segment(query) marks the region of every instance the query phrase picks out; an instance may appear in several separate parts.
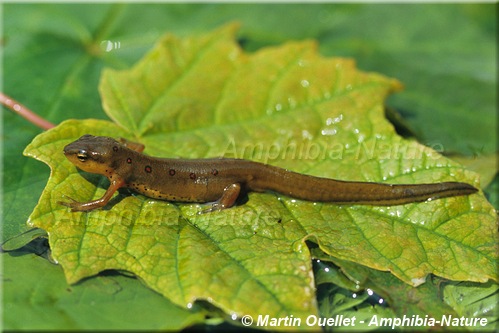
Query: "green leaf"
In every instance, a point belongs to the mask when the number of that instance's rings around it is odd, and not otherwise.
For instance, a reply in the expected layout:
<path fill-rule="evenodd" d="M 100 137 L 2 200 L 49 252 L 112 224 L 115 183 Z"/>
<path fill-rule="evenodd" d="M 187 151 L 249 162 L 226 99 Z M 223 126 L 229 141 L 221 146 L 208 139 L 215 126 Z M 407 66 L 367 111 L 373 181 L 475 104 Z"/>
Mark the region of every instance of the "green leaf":
<path fill-rule="evenodd" d="M 61 268 L 33 254 L 25 254 L 21 256 L 6 255 L 2 257 L 4 265 L 3 276 L 3 324 L 5 329 L 14 330 L 71 330 L 76 327 L 87 330 L 119 329 L 124 330 L 162 330 L 175 331 L 192 324 L 204 321 L 205 311 L 199 309 L 188 311 L 173 304 L 148 288 L 138 285 L 137 281 L 125 276 L 109 274 L 90 279 L 76 285 L 68 286 L 61 272 Z M 164 316 L 157 316 L 156 311 L 164 313 Z"/>
<path fill-rule="evenodd" d="M 416 288 L 403 283 L 386 272 L 377 271 L 355 263 L 337 259 L 327 255 L 315 247 L 310 251 L 316 260 L 314 267 L 317 283 L 321 289 L 319 304 L 321 313 L 325 317 L 330 317 L 334 314 L 339 313 L 349 318 L 356 316 L 359 321 L 364 320 L 365 325 L 358 325 L 356 329 L 369 330 L 378 327 L 369 324 L 377 318 L 408 318 L 417 317 L 422 319 L 427 318 L 433 318 L 440 321 L 443 316 L 457 318 L 477 319 L 481 324 L 464 327 L 453 327 L 453 329 L 467 329 L 479 331 L 492 331 L 497 322 L 497 307 L 498 285 L 492 281 L 482 284 L 467 282 L 451 282 L 435 277 L 426 283 Z M 352 305 L 358 303 L 358 299 L 365 298 L 368 294 L 379 297 L 374 308 L 364 303 L 351 309 Z M 403 329 L 428 331 L 429 325 L 401 327 Z M 389 308 L 380 307 L 381 304 Z M 482 326 L 483 321 L 487 323 Z"/>
<path fill-rule="evenodd" d="M 28 244 L 32 241 L 39 238 L 46 238 L 47 234 L 45 230 L 37 228 L 33 228 L 12 238 L 9 239 L 1 244 L 1 251 L 13 251 L 21 248 Z"/>
<path fill-rule="evenodd" d="M 311 38 L 319 40 L 321 53 L 354 57 L 361 68 L 391 75 L 402 80 L 407 89 L 388 101 L 402 112 L 422 141 L 448 151 L 468 152 L 483 147 L 486 153 L 495 148 L 495 140 L 489 138 L 495 133 L 495 104 L 493 92 L 497 83 L 495 76 L 495 42 L 497 33 L 494 4 L 417 4 L 413 5 L 353 4 L 181 4 L 42 4 L 6 3 L 3 8 L 4 91 L 30 107 L 38 113 L 54 122 L 69 118 L 104 118 L 96 87 L 103 67 L 126 68 L 140 58 L 165 30 L 184 35 L 205 31 L 230 20 L 242 22 L 240 41 L 245 50 L 254 50 L 270 44 L 274 45 L 290 40 Z M 49 169 L 43 164 L 22 156 L 23 149 L 40 130 L 3 109 L 3 131 L 4 193 L 2 237 L 8 238 L 26 230 L 25 222 L 39 198 L 48 177 Z M 26 266 L 22 276 L 32 278 L 15 289 L 9 284 L 9 297 L 36 283 L 40 275 L 50 268 L 61 276 L 62 272 L 57 266 L 50 265 L 41 270 L 35 266 Z M 58 320 L 58 310 L 52 306 L 45 306 L 46 322 Z M 99 46 L 106 40 L 121 43 L 121 48 L 106 52 Z M 486 191 L 495 203 L 497 179 Z M 162 312 L 148 307 L 150 313 L 166 320 L 169 312 Z M 126 288 L 140 288 L 139 282 L 135 281 Z M 4 261 L 4 266 L 16 265 L 16 260 Z M 439 122 L 432 116 L 437 113 L 444 113 Z M 434 88 L 433 82 L 440 82 L 438 92 Z M 20 317 L 17 327 L 28 319 Z M 19 304 L 19 308 L 30 308 L 29 304 Z M 121 307 L 118 301 L 108 307 Z M 4 311 L 5 317 L 12 316 L 12 312 Z M 102 318 L 94 316 L 95 325 Z M 4 291 L 4 302 L 10 301 Z M 421 66 L 421 53 L 426 61 Z M 445 66 L 439 66 L 439 61 L 445 61 Z M 66 288 L 63 281 L 58 288 Z M 84 289 L 87 284 L 77 285 Z"/>
<path fill-rule="evenodd" d="M 128 270 L 176 304 L 189 308 L 197 300 L 206 300 L 231 315 L 268 314 L 272 317 L 292 316 L 304 318 L 317 312 L 310 258 L 304 239 L 315 240 L 325 253 L 381 270 L 388 270 L 407 283 L 421 284 L 429 272 L 454 280 L 484 281 L 495 277 L 495 212 L 481 194 L 392 207 L 352 206 L 303 202 L 270 194 L 250 193 L 247 203 L 221 212 L 198 215 L 199 205 L 163 202 L 139 196 L 118 195 L 107 209 L 83 213 L 72 213 L 56 203 L 66 196 L 82 201 L 101 197 L 108 183 L 100 178 L 80 173 L 60 153 L 65 145 L 86 133 L 132 139 L 145 144 L 147 154 L 158 156 L 206 157 L 217 156 L 248 158 L 309 174 L 347 180 L 378 181 L 394 183 L 418 183 L 457 180 L 479 185 L 478 176 L 417 142 L 400 139 L 384 117 L 383 102 L 386 95 L 400 87 L 397 81 L 376 74 L 359 72 L 350 59 L 320 57 L 313 42 L 294 42 L 248 54 L 242 52 L 234 41 L 235 26 L 228 26 L 208 34 L 182 39 L 167 35 L 134 67 L 125 71 L 104 71 L 100 87 L 105 111 L 116 123 L 100 120 L 68 121 L 40 135 L 26 149 L 24 153 L 51 165 L 51 178 L 28 224 L 47 230 L 53 256 L 63 267 L 68 281 L 73 283 L 107 269 Z"/>
<path fill-rule="evenodd" d="M 444 287 L 444 300 L 458 312 L 459 316 L 463 316 L 467 318 L 487 318 L 487 324 L 485 327 L 477 326 L 479 332 L 486 330 L 491 332 L 497 330 L 498 318 L 498 309 L 499 285 L 491 282 L 485 284 L 481 284 L 466 282 L 452 282 Z"/>
<path fill-rule="evenodd" d="M 457 5 L 439 4 L 391 4 L 362 7 L 333 7 L 324 14 L 330 25 L 321 32 L 321 50 L 327 54 L 352 56 L 359 61 L 359 67 L 369 70 L 374 70 L 394 76 L 401 80 L 406 87 L 405 91 L 390 98 L 388 104 L 399 110 L 418 135 L 419 141 L 452 153 L 458 152 L 470 155 L 480 153 L 489 154 L 497 152 L 496 142 L 497 106 L 495 98 L 497 89 L 497 67 L 495 43 L 497 36 L 497 20 L 495 14 L 497 8 L 495 4 L 461 4 Z"/>
<path fill-rule="evenodd" d="M 469 169 L 475 171 L 481 175 L 481 180 L 482 188 L 484 188 L 490 184 L 491 184 L 494 178 L 498 173 L 498 167 L 497 162 L 499 158 L 499 154 L 493 154 L 489 155 L 473 156 L 473 158 L 458 156 L 452 158 L 465 166 Z"/>

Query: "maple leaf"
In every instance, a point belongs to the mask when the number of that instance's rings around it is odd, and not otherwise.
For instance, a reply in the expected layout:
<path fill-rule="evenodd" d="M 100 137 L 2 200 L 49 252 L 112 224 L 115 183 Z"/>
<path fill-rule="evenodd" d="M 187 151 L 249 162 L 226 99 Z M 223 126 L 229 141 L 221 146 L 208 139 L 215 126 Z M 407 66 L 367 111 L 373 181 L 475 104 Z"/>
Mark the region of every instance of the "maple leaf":
<path fill-rule="evenodd" d="M 168 34 L 133 68 L 123 71 L 105 70 L 99 87 L 105 112 L 114 121 L 92 120 L 69 120 L 35 138 L 24 152 L 51 166 L 51 177 L 28 223 L 47 231 L 53 256 L 63 267 L 68 282 L 73 283 L 108 269 L 129 271 L 176 304 L 189 307 L 197 300 L 206 300 L 233 316 L 267 314 L 271 317 L 293 316 L 299 319 L 318 314 L 310 256 L 305 240 L 315 241 L 327 255 L 391 273 L 408 284 L 419 285 L 431 273 L 453 280 L 485 281 L 495 277 L 496 247 L 495 231 L 497 227 L 494 211 L 482 194 L 390 207 L 324 204 L 300 201 L 270 193 L 249 193 L 247 202 L 224 211 L 198 215 L 199 205 L 154 200 L 140 195 L 119 194 L 105 209 L 75 214 L 56 203 L 67 196 L 83 202 L 102 197 L 108 183 L 104 178 L 79 172 L 62 154 L 62 148 L 84 134 L 122 137 L 146 144 L 145 154 L 163 157 L 197 158 L 223 156 L 250 159 L 317 176 L 346 180 L 398 183 L 422 183 L 446 181 L 462 181 L 478 186 L 478 176 L 427 147 L 399 137 L 384 117 L 383 102 L 387 95 L 401 88 L 400 82 L 377 74 L 358 71 L 351 59 L 320 57 L 313 42 L 294 42 L 249 54 L 243 53 L 235 41 L 235 26 L 231 25 L 201 36 L 179 39 Z"/>

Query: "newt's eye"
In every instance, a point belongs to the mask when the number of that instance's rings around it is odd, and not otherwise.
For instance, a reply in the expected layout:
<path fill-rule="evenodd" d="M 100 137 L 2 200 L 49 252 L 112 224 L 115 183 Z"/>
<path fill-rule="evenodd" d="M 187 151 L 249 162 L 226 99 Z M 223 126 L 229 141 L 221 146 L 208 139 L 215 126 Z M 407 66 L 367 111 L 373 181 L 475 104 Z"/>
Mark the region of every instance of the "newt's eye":
<path fill-rule="evenodd" d="M 88 154 L 87 154 L 86 150 L 80 150 L 77 154 L 77 156 L 78 160 L 82 162 L 86 162 L 88 158 Z"/>

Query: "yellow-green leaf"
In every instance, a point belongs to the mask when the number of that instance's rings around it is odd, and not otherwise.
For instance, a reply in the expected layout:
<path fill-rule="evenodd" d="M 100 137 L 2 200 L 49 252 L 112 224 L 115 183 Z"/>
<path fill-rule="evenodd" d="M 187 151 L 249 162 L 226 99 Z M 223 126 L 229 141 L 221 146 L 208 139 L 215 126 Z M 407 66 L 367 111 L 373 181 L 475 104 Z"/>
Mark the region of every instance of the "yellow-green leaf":
<path fill-rule="evenodd" d="M 326 58 L 318 55 L 314 41 L 294 42 L 248 54 L 241 51 L 234 39 L 236 27 L 228 26 L 208 34 L 182 39 L 167 34 L 133 69 L 122 71 L 106 70 L 102 76 L 100 90 L 105 111 L 114 122 L 98 120 L 69 120 L 37 137 L 24 152 L 50 165 L 52 174 L 38 205 L 30 217 L 29 224 L 48 231 L 53 257 L 61 264 L 70 284 L 108 269 L 129 271 L 176 304 L 189 307 L 197 300 L 206 300 L 233 316 L 267 314 L 273 317 L 294 316 L 301 319 L 317 312 L 310 256 L 305 240 L 316 241 L 324 252 L 335 257 L 392 273 L 407 283 L 418 286 L 431 273 L 453 280 L 485 281 L 498 278 L 495 273 L 497 224 L 494 210 L 481 193 L 420 203 L 389 207 L 322 204 L 300 201 L 270 193 L 250 193 L 246 202 L 224 211 L 198 215 L 199 205 L 164 202 L 122 192 L 104 209 L 83 213 L 73 213 L 56 202 L 69 197 L 82 201 L 89 201 L 102 196 L 109 182 L 101 177 L 80 172 L 62 155 L 62 147 L 84 134 L 123 137 L 146 144 L 145 153 L 156 156 L 194 158 L 225 156 L 251 159 L 308 174 L 345 180 L 376 181 L 392 183 L 422 183 L 446 181 L 464 181 L 479 187 L 479 176 L 427 147 L 399 137 L 384 117 L 383 102 L 388 94 L 401 88 L 398 81 L 377 74 L 358 71 L 352 59 Z"/>

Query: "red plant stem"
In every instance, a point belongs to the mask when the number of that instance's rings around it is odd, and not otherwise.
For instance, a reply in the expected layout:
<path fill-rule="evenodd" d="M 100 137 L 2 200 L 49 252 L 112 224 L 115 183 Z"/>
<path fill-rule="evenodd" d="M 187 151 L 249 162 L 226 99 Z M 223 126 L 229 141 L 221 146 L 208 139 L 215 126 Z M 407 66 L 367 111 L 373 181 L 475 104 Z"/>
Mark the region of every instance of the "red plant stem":
<path fill-rule="evenodd" d="M 0 103 L 2 104 L 27 120 L 36 126 L 42 129 L 47 130 L 53 128 L 55 125 L 39 116 L 25 106 L 15 100 L 4 94 L 0 92 Z"/>

